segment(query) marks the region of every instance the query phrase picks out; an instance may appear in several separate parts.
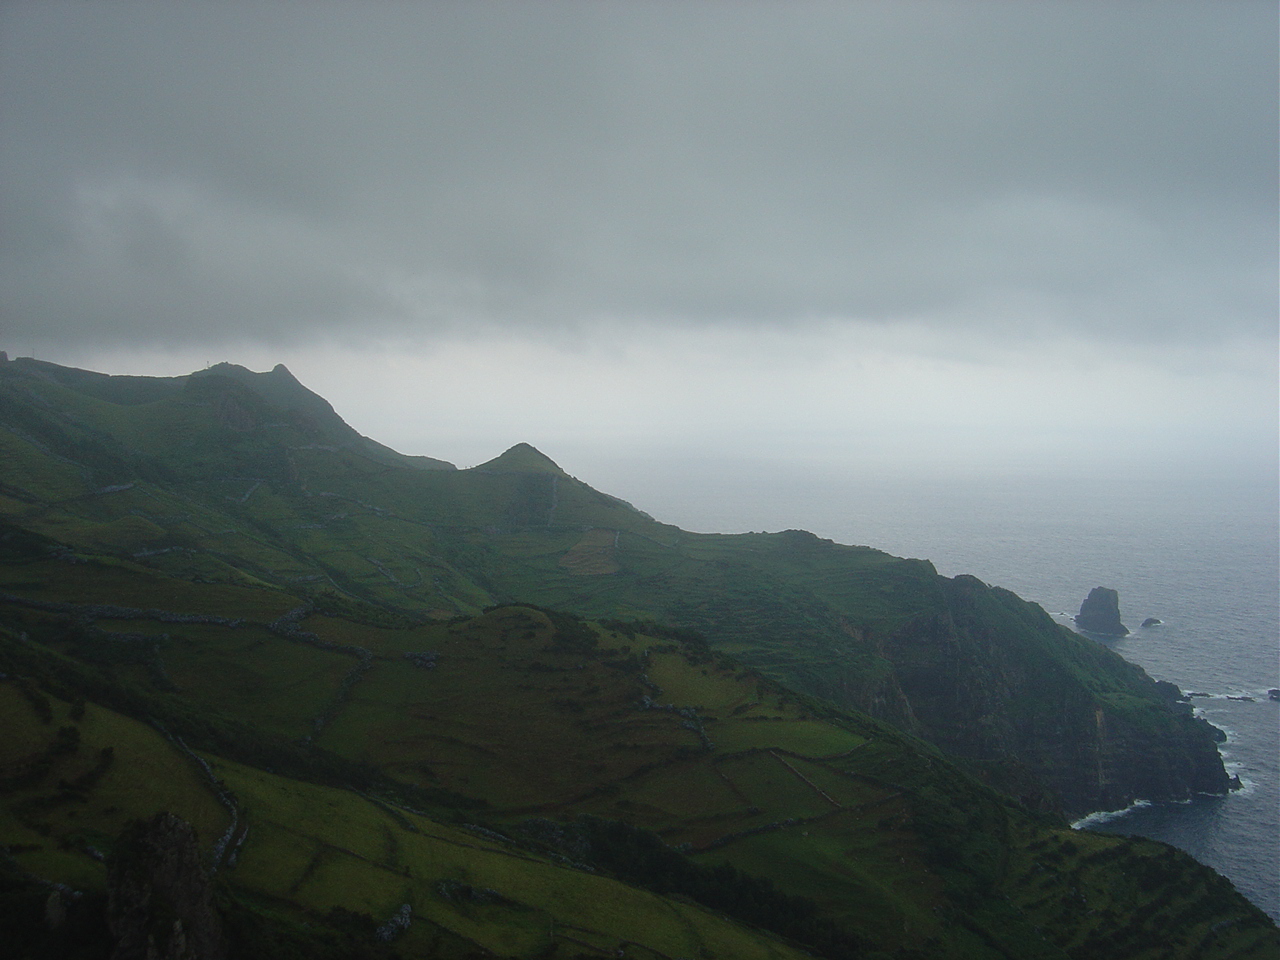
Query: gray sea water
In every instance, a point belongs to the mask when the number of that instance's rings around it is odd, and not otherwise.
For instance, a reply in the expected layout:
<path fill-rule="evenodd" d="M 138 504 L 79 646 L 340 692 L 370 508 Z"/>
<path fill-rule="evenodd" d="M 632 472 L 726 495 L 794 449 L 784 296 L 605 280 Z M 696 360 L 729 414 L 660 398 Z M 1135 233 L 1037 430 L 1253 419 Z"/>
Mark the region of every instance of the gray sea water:
<path fill-rule="evenodd" d="M 1229 735 L 1221 750 L 1230 773 L 1238 774 L 1244 787 L 1226 797 L 1201 797 L 1184 804 L 1140 804 L 1124 812 L 1101 812 L 1078 824 L 1081 828 L 1146 836 L 1178 846 L 1219 871 L 1274 918 L 1280 921 L 1280 703 L 1268 700 L 1267 689 L 1280 687 L 1280 507 L 1274 478 L 1212 478 L 1139 471 L 1091 479 L 950 477 L 944 480 L 796 469 L 779 465 L 717 464 L 628 467 L 611 483 L 595 483 L 666 522 L 706 533 L 801 528 L 840 542 L 874 546 L 896 555 L 929 559 L 947 577 L 967 572 L 1038 603 L 1067 626 L 1092 586 L 1116 588 L 1129 635 L 1110 644 L 1154 677 L 1207 696 L 1192 698 L 1200 713 Z M 1163 621 L 1156 627 L 1139 626 L 1149 616 Z"/>

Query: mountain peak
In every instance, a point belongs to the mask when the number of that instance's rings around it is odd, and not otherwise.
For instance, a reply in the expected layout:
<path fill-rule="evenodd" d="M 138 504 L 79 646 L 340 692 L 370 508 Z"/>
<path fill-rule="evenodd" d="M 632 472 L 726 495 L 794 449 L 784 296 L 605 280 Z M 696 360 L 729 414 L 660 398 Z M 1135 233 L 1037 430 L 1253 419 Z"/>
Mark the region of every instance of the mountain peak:
<path fill-rule="evenodd" d="M 299 382 L 283 364 L 278 364 L 267 373 L 258 373 L 240 365 L 223 361 L 191 375 L 195 376 L 220 375 L 236 380 L 248 387 L 268 402 L 286 409 L 298 410 L 322 419 L 339 419 L 328 402 Z"/>
<path fill-rule="evenodd" d="M 473 469 L 481 471 L 516 473 L 546 473 L 564 477 L 568 476 L 555 462 L 528 443 L 521 442 L 511 447 L 498 457 L 479 465 Z"/>
<path fill-rule="evenodd" d="M 269 372 L 259 373 L 237 364 L 221 362 L 201 371 L 194 372 L 192 376 L 220 375 L 239 381 L 268 403 L 304 415 L 314 427 L 326 432 L 331 439 L 384 462 L 421 469 L 456 469 L 452 463 L 427 457 L 407 456 L 360 434 L 340 417 L 329 402 L 299 381 L 283 363 L 277 363 Z"/>

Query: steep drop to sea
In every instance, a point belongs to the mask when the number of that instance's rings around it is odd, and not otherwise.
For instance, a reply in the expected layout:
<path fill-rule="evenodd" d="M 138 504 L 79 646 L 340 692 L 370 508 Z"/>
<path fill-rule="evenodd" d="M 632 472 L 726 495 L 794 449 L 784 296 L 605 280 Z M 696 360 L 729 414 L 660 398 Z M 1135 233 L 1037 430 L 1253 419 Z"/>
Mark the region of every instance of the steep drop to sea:
<path fill-rule="evenodd" d="M 1221 750 L 1229 773 L 1240 777 L 1243 788 L 1221 797 L 1200 796 L 1181 804 L 1145 804 L 1082 819 L 1082 828 L 1146 836 L 1176 845 L 1216 869 L 1274 918 L 1280 921 L 1280 704 L 1267 699 L 1267 689 L 1280 686 L 1277 650 L 1280 624 L 1277 494 L 1274 477 L 1226 480 L 1175 470 L 1063 479 L 1045 476 L 908 478 L 737 463 L 671 468 L 604 479 L 607 487 L 683 528 L 724 532 L 802 527 L 844 543 L 869 543 L 896 555 L 929 558 L 944 576 L 971 574 L 1037 603 L 1066 626 L 1091 588 L 1102 583 L 1118 589 L 1122 615 L 1135 624 L 1153 616 L 1162 622 L 1105 643 L 1157 679 L 1171 681 L 1190 694 L 1196 712 L 1228 734 Z"/>

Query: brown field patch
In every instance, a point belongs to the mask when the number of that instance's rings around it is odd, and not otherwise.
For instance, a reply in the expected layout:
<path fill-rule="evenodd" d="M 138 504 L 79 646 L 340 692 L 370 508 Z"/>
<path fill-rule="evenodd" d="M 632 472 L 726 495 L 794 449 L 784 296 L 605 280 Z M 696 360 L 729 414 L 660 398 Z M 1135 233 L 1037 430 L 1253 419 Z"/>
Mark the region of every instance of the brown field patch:
<path fill-rule="evenodd" d="M 618 572 L 620 568 L 616 559 L 616 546 L 617 532 L 610 529 L 596 528 L 587 531 L 574 546 L 569 549 L 559 561 L 559 565 L 575 576 L 591 576 L 611 574 Z"/>

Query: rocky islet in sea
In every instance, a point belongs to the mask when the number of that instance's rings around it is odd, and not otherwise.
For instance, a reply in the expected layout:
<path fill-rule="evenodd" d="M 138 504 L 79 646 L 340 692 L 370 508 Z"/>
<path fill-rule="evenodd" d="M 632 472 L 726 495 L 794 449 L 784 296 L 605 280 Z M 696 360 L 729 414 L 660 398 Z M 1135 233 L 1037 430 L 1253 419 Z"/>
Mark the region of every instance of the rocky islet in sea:
<path fill-rule="evenodd" d="M 1074 619 L 1079 629 L 1086 632 L 1106 636 L 1126 636 L 1131 631 L 1121 622 L 1119 610 L 1118 592 L 1113 589 L 1099 586 L 1092 589 L 1082 604 L 1079 612 Z M 1150 625 L 1144 621 L 1144 626 Z"/>

